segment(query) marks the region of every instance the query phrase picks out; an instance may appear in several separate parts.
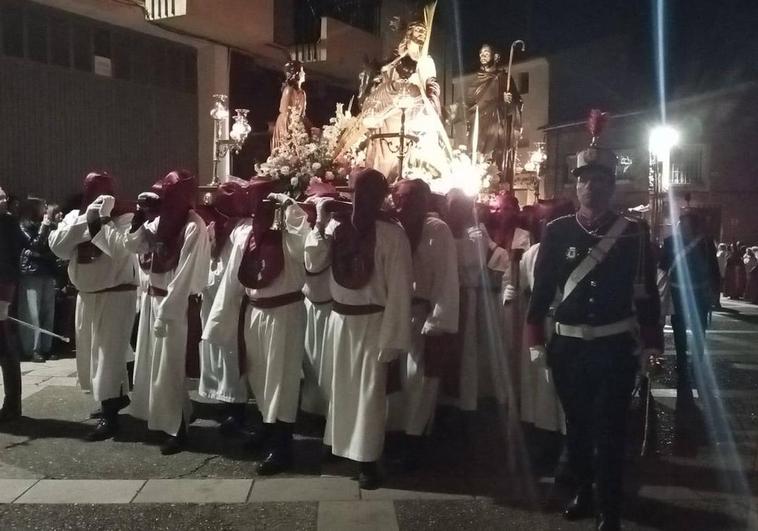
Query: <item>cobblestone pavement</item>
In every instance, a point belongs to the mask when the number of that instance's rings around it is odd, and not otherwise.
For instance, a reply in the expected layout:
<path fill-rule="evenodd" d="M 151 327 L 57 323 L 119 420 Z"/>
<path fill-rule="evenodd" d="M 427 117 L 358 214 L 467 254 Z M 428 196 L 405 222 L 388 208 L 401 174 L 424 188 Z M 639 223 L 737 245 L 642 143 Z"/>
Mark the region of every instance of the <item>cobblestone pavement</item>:
<path fill-rule="evenodd" d="M 476 418 L 474 432 L 463 437 L 454 419 L 443 422 L 428 446 L 421 472 L 404 473 L 392 458 L 383 462 L 384 489 L 362 492 L 353 478 L 354 468 L 344 461 L 321 464 L 317 424 L 310 419 L 299 420 L 296 441 L 296 463 L 293 472 L 274 478 L 256 478 L 254 467 L 257 456 L 244 453 L 241 438 L 221 438 L 216 430 L 219 411 L 211 404 L 197 403 L 198 419 L 191 425 L 189 450 L 167 458 L 159 454 L 155 437 L 130 416 L 124 414 L 122 434 L 116 440 L 89 444 L 81 440 L 95 423 L 87 418 L 96 404 L 77 388 L 73 358 L 40 364 L 24 363 L 24 420 L 0 428 L 0 529 L 231 529 L 411 530 L 440 529 L 591 529 L 591 522 L 567 523 L 557 514 L 568 493 L 552 476 L 554 461 L 534 449 L 555 447 L 545 435 L 526 431 L 524 448 L 515 462 L 532 462 L 533 467 L 508 468 L 495 408 L 483 408 Z M 725 301 L 725 312 L 715 313 L 708 337 L 709 352 L 700 372 L 713 379 L 712 392 L 697 398 L 700 414 L 683 416 L 676 409 L 673 343 L 669 330 L 663 374 L 656 376 L 653 388 L 656 412 L 650 456 L 629 459 L 624 529 L 633 530 L 653 529 L 690 530 L 758 529 L 755 492 L 758 454 L 758 307 Z"/>

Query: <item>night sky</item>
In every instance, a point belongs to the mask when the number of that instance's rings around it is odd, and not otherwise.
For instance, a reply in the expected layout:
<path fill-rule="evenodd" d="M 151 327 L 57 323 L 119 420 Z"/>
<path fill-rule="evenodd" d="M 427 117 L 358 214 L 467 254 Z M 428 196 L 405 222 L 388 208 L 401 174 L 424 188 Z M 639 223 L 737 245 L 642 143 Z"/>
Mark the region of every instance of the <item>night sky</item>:
<path fill-rule="evenodd" d="M 654 0 L 440 0 L 438 6 L 444 24 L 451 29 L 455 27 L 455 9 L 457 5 L 462 36 L 461 49 L 465 69 L 471 70 L 477 67 L 477 51 L 481 42 L 490 42 L 506 50 L 512 41 L 520 38 L 527 41 L 529 55 L 547 55 L 598 39 L 615 35 L 628 35 L 639 45 L 634 48 L 640 75 L 652 75 L 654 65 L 652 16 Z M 666 0 L 668 71 L 672 89 L 693 92 L 725 86 L 742 81 L 758 79 L 758 0 Z"/>

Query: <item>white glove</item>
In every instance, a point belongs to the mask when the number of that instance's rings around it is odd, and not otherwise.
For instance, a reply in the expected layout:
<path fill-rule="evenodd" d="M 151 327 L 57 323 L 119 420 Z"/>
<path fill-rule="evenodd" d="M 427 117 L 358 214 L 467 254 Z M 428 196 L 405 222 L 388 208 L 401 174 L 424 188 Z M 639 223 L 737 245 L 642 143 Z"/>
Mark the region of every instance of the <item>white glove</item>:
<path fill-rule="evenodd" d="M 509 104 L 513 102 L 513 97 L 512 93 L 508 92 L 507 91 L 504 95 L 504 99 L 507 104 Z"/>
<path fill-rule="evenodd" d="M 511 284 L 507 284 L 504 289 L 503 294 L 502 300 L 503 304 L 508 304 L 517 298 L 517 291 L 515 287 Z"/>
<path fill-rule="evenodd" d="M 289 195 L 282 193 L 271 193 L 266 197 L 269 199 L 277 202 L 283 205 L 293 201 L 293 200 Z"/>
<path fill-rule="evenodd" d="M 101 195 L 96 201 L 100 201 L 101 205 L 99 209 L 100 217 L 109 217 L 115 204 L 115 197 L 108 195 Z"/>
<path fill-rule="evenodd" d="M 546 357 L 546 348 L 541 345 L 530 346 L 529 349 L 531 362 L 536 362 L 544 360 Z"/>
<path fill-rule="evenodd" d="M 443 331 L 436 326 L 432 323 L 427 320 L 424 324 L 421 331 L 422 335 L 427 336 L 438 336 L 443 334 Z"/>
<path fill-rule="evenodd" d="M 0 301 L 0 322 L 7 320 L 9 313 L 10 302 L 4 301 Z"/>
<path fill-rule="evenodd" d="M 161 319 L 156 319 L 154 322 L 153 328 L 156 338 L 165 338 L 167 335 L 167 323 Z"/>
<path fill-rule="evenodd" d="M 97 211 L 99 213 L 103 205 L 103 200 L 104 196 L 100 196 L 94 200 L 87 208 L 87 212 L 93 211 Z"/>

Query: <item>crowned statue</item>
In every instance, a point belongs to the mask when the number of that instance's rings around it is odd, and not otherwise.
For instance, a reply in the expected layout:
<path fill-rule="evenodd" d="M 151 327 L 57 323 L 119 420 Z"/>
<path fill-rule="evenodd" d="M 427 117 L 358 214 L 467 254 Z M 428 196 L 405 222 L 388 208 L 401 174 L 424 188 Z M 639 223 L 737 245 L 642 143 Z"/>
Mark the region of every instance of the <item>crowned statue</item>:
<path fill-rule="evenodd" d="M 480 68 L 468 88 L 466 95 L 467 121 L 470 135 L 478 138 L 478 145 L 474 148 L 487 159 L 492 161 L 501 169 L 505 169 L 505 158 L 508 152 L 516 148 L 521 128 L 521 119 L 522 101 L 517 86 L 510 77 L 508 70 L 501 65 L 501 55 L 489 44 L 482 44 L 479 54 Z M 475 135 L 473 130 L 478 112 L 478 135 Z"/>
<path fill-rule="evenodd" d="M 282 93 L 279 108 L 279 114 L 274 127 L 271 143 L 272 152 L 286 141 L 289 135 L 289 128 L 293 117 L 303 122 L 304 126 L 308 129 L 308 124 L 305 114 L 307 103 L 306 94 L 302 86 L 305 81 L 305 74 L 302 63 L 297 60 L 291 60 L 285 64 L 284 69 L 285 80 L 282 87 Z"/>
<path fill-rule="evenodd" d="M 424 18 L 408 24 L 392 59 L 383 66 L 374 81 L 373 87 L 364 97 L 360 112 L 354 125 L 346 131 L 340 142 L 341 150 L 347 150 L 359 143 L 366 149 L 365 166 L 381 171 L 392 182 L 402 178 L 400 174 L 399 153 L 405 160 L 403 175 L 413 171 L 415 176 L 426 176 L 430 179 L 445 176 L 449 171 L 452 149 L 441 119 L 440 93 L 434 60 L 428 54 L 431 22 L 434 10 L 433 5 L 424 9 Z"/>

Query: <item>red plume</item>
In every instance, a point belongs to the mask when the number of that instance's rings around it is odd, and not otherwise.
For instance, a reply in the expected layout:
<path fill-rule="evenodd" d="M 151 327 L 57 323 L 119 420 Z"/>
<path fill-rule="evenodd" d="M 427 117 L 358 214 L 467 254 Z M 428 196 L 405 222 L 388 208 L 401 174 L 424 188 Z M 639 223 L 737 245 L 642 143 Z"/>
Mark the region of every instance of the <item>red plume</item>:
<path fill-rule="evenodd" d="M 591 145 L 595 146 L 597 140 L 608 121 L 608 113 L 600 111 L 599 109 L 591 109 L 587 124 L 588 129 L 592 137 Z"/>

